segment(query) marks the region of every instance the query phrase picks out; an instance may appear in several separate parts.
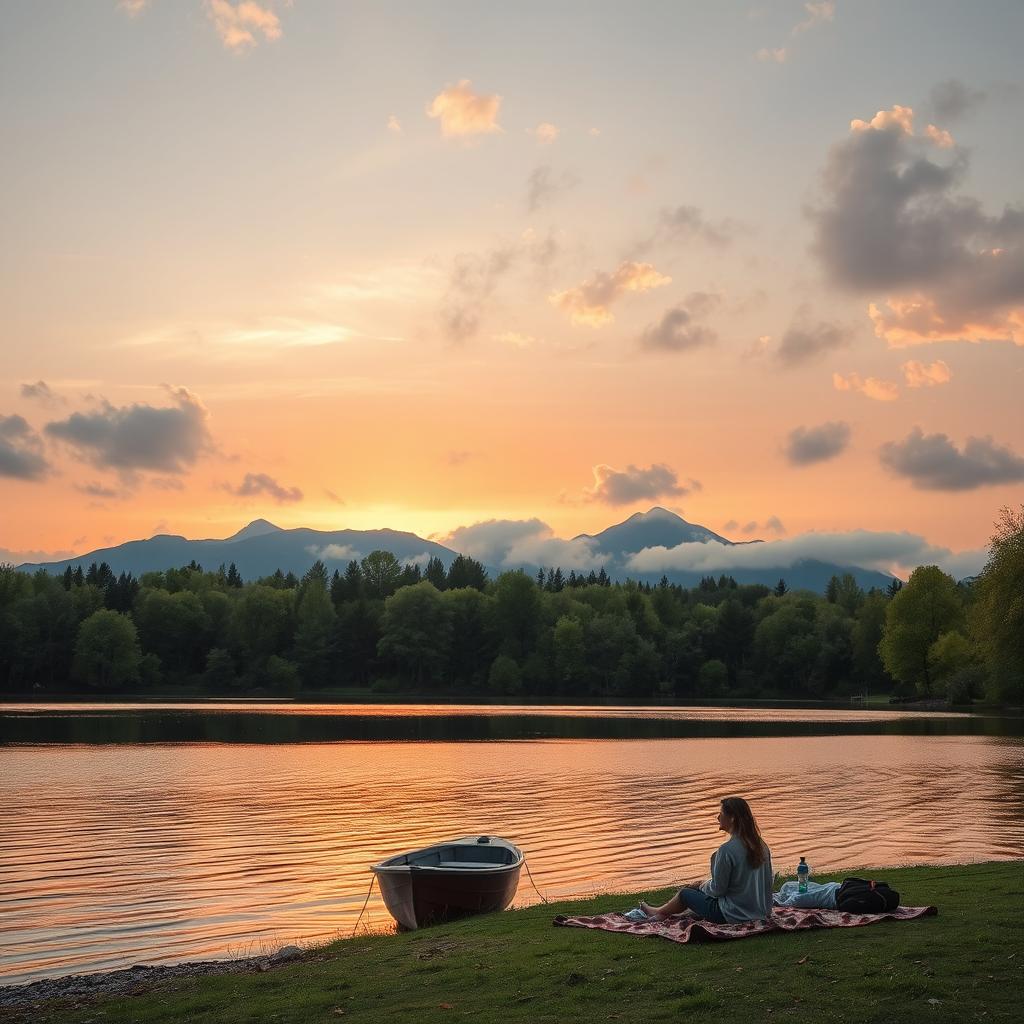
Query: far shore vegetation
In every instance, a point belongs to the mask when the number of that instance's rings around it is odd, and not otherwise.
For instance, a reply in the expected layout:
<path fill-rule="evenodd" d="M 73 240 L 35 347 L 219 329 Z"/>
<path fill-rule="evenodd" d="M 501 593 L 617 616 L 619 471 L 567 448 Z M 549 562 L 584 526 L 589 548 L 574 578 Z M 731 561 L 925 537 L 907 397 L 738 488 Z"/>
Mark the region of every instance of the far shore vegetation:
<path fill-rule="evenodd" d="M 131 996 L 96 1000 L 79 996 L 7 1010 L 10 1021 L 64 1024 L 152 1024 L 188 1021 L 198 1024 L 241 1024 L 254 1021 L 295 1022 L 348 1020 L 368 1022 L 472 1020 L 481 1024 L 583 1021 L 734 1021 L 858 1022 L 1018 1021 L 1024 989 L 1024 959 L 1018 938 L 1022 905 L 1019 862 L 846 871 L 842 873 L 889 880 L 906 905 L 935 905 L 939 915 L 906 922 L 883 921 L 865 927 L 770 934 L 737 941 L 680 945 L 659 939 L 551 926 L 554 914 L 592 914 L 625 909 L 643 898 L 665 899 L 670 891 L 605 895 L 483 916 L 400 935 L 365 935 L 308 950 L 301 958 L 266 971 L 177 978 Z"/>
<path fill-rule="evenodd" d="M 918 567 L 907 582 L 865 592 L 850 575 L 832 578 L 825 595 L 789 589 L 783 577 L 775 587 L 738 584 L 731 576 L 708 577 L 690 589 L 669 583 L 611 582 L 603 568 L 583 572 L 543 569 L 534 576 L 509 571 L 491 580 L 480 563 L 461 555 L 447 568 L 435 557 L 422 569 L 380 549 L 332 573 L 318 560 L 301 578 L 280 572 L 247 584 L 233 565 L 211 568 L 193 564 L 140 576 L 114 575 L 106 564 L 71 567 L 60 577 L 0 566 L 0 693 L 44 697 L 48 694 L 326 695 L 331 693 L 527 699 L 842 699 L 867 693 L 968 704 L 976 700 L 1011 706 L 1024 702 L 1024 506 L 1001 511 L 991 542 L 989 561 L 979 576 L 959 583 L 935 566 Z"/>

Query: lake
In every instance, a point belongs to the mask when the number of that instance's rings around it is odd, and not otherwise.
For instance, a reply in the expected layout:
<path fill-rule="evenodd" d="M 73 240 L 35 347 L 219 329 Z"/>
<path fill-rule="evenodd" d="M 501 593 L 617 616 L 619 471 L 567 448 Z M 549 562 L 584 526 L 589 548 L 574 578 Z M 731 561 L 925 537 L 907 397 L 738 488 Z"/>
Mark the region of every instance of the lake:
<path fill-rule="evenodd" d="M 1024 720 L 959 714 L 811 708 L 597 708 L 395 705 L 218 704 L 0 704 L 0 976 L 8 983 L 75 972 L 271 951 L 286 943 L 328 939 L 352 932 L 370 884 L 369 864 L 392 854 L 448 837 L 475 833 L 501 835 L 523 847 L 536 884 L 549 899 L 601 891 L 650 889 L 706 876 L 710 854 L 722 839 L 714 823 L 720 797 L 737 793 L 750 799 L 779 871 L 791 874 L 801 854 L 817 869 L 1024 858 Z M 360 927 L 386 928 L 390 922 L 375 888 Z M 539 900 L 524 871 L 516 904 Z"/>

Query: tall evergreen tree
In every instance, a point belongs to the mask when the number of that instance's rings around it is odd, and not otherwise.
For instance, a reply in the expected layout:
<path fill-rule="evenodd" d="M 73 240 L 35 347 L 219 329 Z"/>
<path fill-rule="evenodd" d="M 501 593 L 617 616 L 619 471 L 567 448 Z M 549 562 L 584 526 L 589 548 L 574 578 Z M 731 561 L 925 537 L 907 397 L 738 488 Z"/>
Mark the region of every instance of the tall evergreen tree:
<path fill-rule="evenodd" d="M 481 563 L 467 556 L 460 554 L 453 561 L 449 569 L 446 582 L 447 588 L 452 590 L 470 587 L 481 592 L 485 590 L 488 580 L 488 574 Z"/>
<path fill-rule="evenodd" d="M 447 586 L 447 574 L 443 563 L 440 558 L 436 556 L 432 556 L 427 563 L 423 574 L 423 578 L 434 586 L 439 591 L 445 590 Z"/>
<path fill-rule="evenodd" d="M 363 574 L 358 561 L 352 559 L 347 565 L 344 576 L 345 586 L 345 598 L 349 601 L 355 601 L 363 596 L 364 581 Z"/>

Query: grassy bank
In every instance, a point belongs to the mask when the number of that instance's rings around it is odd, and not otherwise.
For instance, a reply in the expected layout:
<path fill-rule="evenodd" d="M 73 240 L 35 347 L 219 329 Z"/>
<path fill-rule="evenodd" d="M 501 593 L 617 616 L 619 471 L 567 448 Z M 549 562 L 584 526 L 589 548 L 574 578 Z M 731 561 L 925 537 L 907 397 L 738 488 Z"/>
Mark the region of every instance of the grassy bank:
<path fill-rule="evenodd" d="M 907 905 L 937 904 L 940 916 L 909 922 L 886 922 L 864 928 L 767 935 L 732 943 L 683 946 L 658 939 L 552 927 L 554 913 L 596 913 L 635 905 L 639 895 L 609 895 L 492 915 L 403 935 L 360 937 L 310 951 L 301 959 L 268 972 L 181 980 L 168 989 L 88 1005 L 46 1004 L 13 1016 L 14 1020 L 117 1024 L 121 1022 L 293 1022 L 349 1020 L 370 1022 L 471 1020 L 477 1022 L 652 1020 L 847 1022 L 1018 1020 L 1024 993 L 1024 953 L 1018 931 L 1024 905 L 1024 862 L 869 871 L 899 888 Z"/>

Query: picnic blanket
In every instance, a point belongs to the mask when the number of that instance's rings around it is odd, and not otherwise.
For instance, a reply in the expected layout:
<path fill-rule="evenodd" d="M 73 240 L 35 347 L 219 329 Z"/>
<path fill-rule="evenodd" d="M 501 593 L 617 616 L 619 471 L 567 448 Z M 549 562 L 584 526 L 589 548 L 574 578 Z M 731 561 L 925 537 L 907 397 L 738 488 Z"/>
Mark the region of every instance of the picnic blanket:
<path fill-rule="evenodd" d="M 627 933 L 632 935 L 661 937 L 679 943 L 732 940 L 778 931 L 787 932 L 819 928 L 856 927 L 874 924 L 884 920 L 907 921 L 938 914 L 937 907 L 901 907 L 889 913 L 859 915 L 832 910 L 788 908 L 776 908 L 769 919 L 738 924 L 717 924 L 697 917 L 688 911 L 659 921 L 651 920 L 633 922 L 621 913 L 615 912 L 594 916 L 556 916 L 553 921 L 554 926 L 575 927 Z"/>

